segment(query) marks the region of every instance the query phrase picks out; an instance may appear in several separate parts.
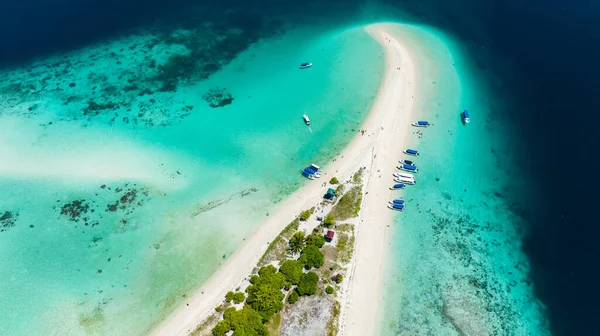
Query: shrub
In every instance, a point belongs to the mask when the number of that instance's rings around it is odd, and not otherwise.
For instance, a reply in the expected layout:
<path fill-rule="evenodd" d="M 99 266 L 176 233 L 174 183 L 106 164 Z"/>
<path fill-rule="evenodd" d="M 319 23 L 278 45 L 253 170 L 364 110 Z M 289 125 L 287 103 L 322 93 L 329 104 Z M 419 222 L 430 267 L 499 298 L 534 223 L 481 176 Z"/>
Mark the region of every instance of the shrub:
<path fill-rule="evenodd" d="M 332 280 L 337 283 L 339 284 L 340 283 L 343 281 L 343 275 L 341 274 L 336 274 L 336 275 L 332 277 Z"/>
<path fill-rule="evenodd" d="M 332 228 L 335 223 L 335 219 L 334 216 L 330 213 L 326 215 L 322 222 L 322 225 L 328 228 Z"/>
<path fill-rule="evenodd" d="M 334 290 L 333 287 L 329 286 L 327 286 L 325 290 L 326 293 L 329 294 L 333 294 Z"/>
<path fill-rule="evenodd" d="M 215 310 L 216 312 L 220 313 L 222 311 L 223 307 L 224 306 L 220 305 L 216 307 Z"/>
<path fill-rule="evenodd" d="M 338 184 L 339 182 L 340 181 L 336 178 L 338 177 L 332 177 L 329 182 L 331 184 Z"/>
<path fill-rule="evenodd" d="M 272 264 L 267 266 L 263 267 L 259 270 L 259 276 L 255 275 L 251 277 L 251 281 L 252 285 L 268 284 L 278 289 L 282 289 L 286 282 L 286 278 L 284 274 L 277 272 L 277 270 Z"/>
<path fill-rule="evenodd" d="M 226 294 L 225 299 L 226 302 L 231 302 L 234 296 L 234 292 L 230 291 Z"/>
<path fill-rule="evenodd" d="M 233 296 L 233 302 L 236 304 L 242 303 L 245 299 L 245 297 L 244 293 L 240 292 L 236 292 Z"/>
<path fill-rule="evenodd" d="M 293 304 L 298 301 L 299 297 L 298 293 L 296 291 L 292 291 L 288 297 L 288 303 Z"/>
<path fill-rule="evenodd" d="M 318 268 L 322 266 L 324 262 L 324 256 L 319 249 L 319 248 L 314 245 L 308 245 L 302 252 L 298 260 L 301 263 L 305 265 L 304 267 L 308 270 L 312 268 Z"/>
<path fill-rule="evenodd" d="M 286 282 L 285 287 L 284 285 L 284 289 L 285 291 L 289 291 L 291 289 L 292 285 L 292 283 L 290 282 Z"/>
<path fill-rule="evenodd" d="M 361 207 L 362 199 L 362 189 L 360 185 L 353 187 L 345 194 L 340 198 L 338 203 L 335 205 L 330 213 L 335 217 L 333 218 L 340 220 L 344 220 L 358 216 Z"/>
<path fill-rule="evenodd" d="M 345 185 L 343 184 L 339 184 L 335 191 L 336 198 L 342 196 L 345 190 Z"/>
<path fill-rule="evenodd" d="M 298 253 L 299 252 L 304 248 L 305 244 L 305 236 L 304 232 L 300 231 L 297 231 L 292 237 L 289 241 L 290 250 L 294 253 Z"/>
<path fill-rule="evenodd" d="M 304 265 L 296 260 L 285 260 L 281 265 L 279 271 L 285 276 L 286 280 L 292 284 L 296 285 L 298 284 L 303 273 L 302 269 Z"/>
<path fill-rule="evenodd" d="M 325 238 L 321 235 L 312 233 L 311 235 L 307 236 L 305 240 L 307 245 L 314 245 L 320 248 L 325 244 Z"/>
<path fill-rule="evenodd" d="M 304 221 L 308 220 L 313 213 L 314 211 L 314 206 L 313 208 L 302 211 L 299 218 L 300 220 Z"/>
<path fill-rule="evenodd" d="M 317 285 L 319 278 L 317 274 L 313 272 L 308 272 L 310 273 L 303 274 L 303 275 L 297 289 L 299 295 L 312 295 L 316 293 L 317 289 Z"/>

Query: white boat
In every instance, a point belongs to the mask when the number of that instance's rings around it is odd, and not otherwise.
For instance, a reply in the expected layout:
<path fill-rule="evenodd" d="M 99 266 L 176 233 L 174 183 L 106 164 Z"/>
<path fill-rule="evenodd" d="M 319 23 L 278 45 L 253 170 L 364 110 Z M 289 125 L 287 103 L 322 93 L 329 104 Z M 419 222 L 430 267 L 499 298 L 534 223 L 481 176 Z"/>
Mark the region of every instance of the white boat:
<path fill-rule="evenodd" d="M 412 123 L 412 126 L 419 127 L 429 127 L 430 125 L 428 121 L 417 121 Z"/>
<path fill-rule="evenodd" d="M 400 211 L 404 211 L 404 205 L 400 204 L 393 204 L 388 205 L 388 208 L 393 210 Z"/>
<path fill-rule="evenodd" d="M 409 165 L 415 165 L 414 161 L 408 160 L 399 160 L 399 163 Z"/>
<path fill-rule="evenodd" d="M 404 165 L 400 165 L 396 167 L 401 170 L 417 173 L 415 172 L 418 172 L 418 168 L 416 166 L 403 164 Z"/>
<path fill-rule="evenodd" d="M 321 170 L 320 166 L 314 165 L 316 164 L 312 164 L 311 163 L 310 168 L 312 168 L 318 172 L 320 172 L 318 173 L 322 172 L 322 168 Z"/>
<path fill-rule="evenodd" d="M 398 183 L 388 189 L 392 190 L 396 190 L 403 189 L 405 188 L 405 184 L 403 183 Z"/>
<path fill-rule="evenodd" d="M 393 173 L 393 176 L 399 178 L 415 179 L 415 176 L 411 174 L 400 172 L 396 172 L 398 173 Z"/>
<path fill-rule="evenodd" d="M 416 184 L 416 180 L 412 179 L 400 178 L 395 178 L 394 181 L 398 183 L 404 184 L 408 184 L 412 185 Z"/>
<path fill-rule="evenodd" d="M 300 69 L 304 69 L 312 67 L 312 63 L 306 62 L 304 64 L 303 62 L 300 66 Z"/>
<path fill-rule="evenodd" d="M 304 121 L 306 125 L 310 125 L 310 121 L 309 117 L 305 114 L 303 116 Z"/>

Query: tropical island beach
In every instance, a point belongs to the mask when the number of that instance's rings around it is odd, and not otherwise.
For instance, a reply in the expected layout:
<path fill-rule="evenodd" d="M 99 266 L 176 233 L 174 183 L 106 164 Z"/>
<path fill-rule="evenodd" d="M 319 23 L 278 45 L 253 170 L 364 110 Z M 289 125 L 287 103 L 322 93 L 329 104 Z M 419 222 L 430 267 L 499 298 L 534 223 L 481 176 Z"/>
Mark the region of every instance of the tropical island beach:
<path fill-rule="evenodd" d="M 364 28 L 381 46 L 385 60 L 385 72 L 376 98 L 362 128 L 350 143 L 325 170 L 324 181 L 336 175 L 342 181 L 349 180 L 356 171 L 364 171 L 363 205 L 354 229 L 356 237 L 355 256 L 350 263 L 350 274 L 343 283 L 340 293 L 340 334 L 361 335 L 374 334 L 377 328 L 377 317 L 380 293 L 382 265 L 384 260 L 386 232 L 392 221 L 392 212 L 386 207 L 391 196 L 389 188 L 394 167 L 401 155 L 410 124 L 415 93 L 415 69 L 408 50 L 392 32 L 387 24 L 374 24 Z M 283 201 L 261 226 L 247 238 L 245 242 L 195 294 L 190 297 L 153 331 L 151 335 L 189 335 L 222 302 L 227 292 L 232 290 L 251 275 L 259 260 L 278 233 L 304 209 L 309 208 L 321 201 L 325 187 L 316 181 L 311 182 Z"/>

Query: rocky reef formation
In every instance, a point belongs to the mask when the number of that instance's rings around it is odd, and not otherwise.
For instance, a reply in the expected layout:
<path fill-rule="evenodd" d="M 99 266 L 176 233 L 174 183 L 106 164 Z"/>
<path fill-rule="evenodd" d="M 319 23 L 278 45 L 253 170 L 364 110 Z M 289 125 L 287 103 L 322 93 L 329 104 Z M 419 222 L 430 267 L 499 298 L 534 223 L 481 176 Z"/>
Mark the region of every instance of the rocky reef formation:
<path fill-rule="evenodd" d="M 232 95 L 228 92 L 226 88 L 215 87 L 211 89 L 203 95 L 203 99 L 208 103 L 210 107 L 214 108 L 223 107 L 228 105 L 232 103 L 234 99 Z"/>

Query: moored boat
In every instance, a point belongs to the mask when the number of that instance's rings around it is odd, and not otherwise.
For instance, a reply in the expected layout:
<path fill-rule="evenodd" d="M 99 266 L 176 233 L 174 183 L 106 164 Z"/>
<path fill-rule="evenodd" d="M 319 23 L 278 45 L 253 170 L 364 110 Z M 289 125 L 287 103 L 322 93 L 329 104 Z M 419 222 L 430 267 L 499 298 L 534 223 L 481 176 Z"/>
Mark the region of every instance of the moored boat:
<path fill-rule="evenodd" d="M 409 160 L 399 160 L 400 163 L 410 165 L 415 165 L 415 163 L 413 161 Z"/>
<path fill-rule="evenodd" d="M 462 115 L 463 120 L 465 123 L 469 123 L 470 121 L 469 113 L 467 109 L 463 110 Z"/>
<path fill-rule="evenodd" d="M 311 123 L 309 118 L 305 113 L 303 116 L 304 121 L 306 125 L 310 125 L 310 123 Z"/>
<path fill-rule="evenodd" d="M 418 172 L 418 168 L 416 166 L 404 164 L 403 165 L 397 166 L 397 168 L 403 170 L 411 172 Z"/>
<path fill-rule="evenodd" d="M 395 184 L 391 187 L 388 189 L 393 190 L 403 189 L 405 188 L 405 184 L 403 183 L 397 183 L 399 184 Z"/>
<path fill-rule="evenodd" d="M 403 211 L 404 209 L 404 205 L 400 204 L 391 204 L 387 206 L 389 207 L 387 208 L 398 211 Z"/>
<path fill-rule="evenodd" d="M 312 63 L 306 62 L 304 64 L 303 62 L 300 66 L 300 69 L 304 69 L 312 67 Z"/>
<path fill-rule="evenodd" d="M 401 178 L 401 177 L 399 178 L 395 178 L 394 181 L 401 184 L 412 185 L 416 184 L 416 180 L 412 179 Z"/>
<path fill-rule="evenodd" d="M 391 201 L 388 202 L 393 205 L 394 204 L 405 204 L 405 201 L 402 199 L 395 199 Z"/>
<path fill-rule="evenodd" d="M 308 167 L 306 167 L 305 170 L 306 171 L 310 172 L 313 176 L 318 178 L 321 177 L 320 171 L 319 173 L 316 169 L 315 169 L 310 166 Z"/>
<path fill-rule="evenodd" d="M 402 152 L 408 155 L 418 156 L 420 155 L 418 151 L 413 149 L 408 149 L 408 148 Z"/>
<path fill-rule="evenodd" d="M 393 173 L 393 176 L 399 178 L 413 179 L 414 181 L 415 177 L 415 176 L 411 174 L 400 172 L 396 172 L 398 173 Z"/>
<path fill-rule="evenodd" d="M 322 173 L 322 168 L 321 170 L 320 166 L 318 166 L 313 163 L 313 165 L 312 163 L 309 167 L 314 169 L 315 170 L 320 173 L 321 171 Z"/>
<path fill-rule="evenodd" d="M 302 175 L 306 177 L 311 180 L 315 178 L 314 174 L 312 174 L 309 170 L 305 169 L 302 171 Z"/>
<path fill-rule="evenodd" d="M 412 126 L 419 127 L 429 127 L 430 125 L 428 121 L 417 121 L 412 123 Z"/>

